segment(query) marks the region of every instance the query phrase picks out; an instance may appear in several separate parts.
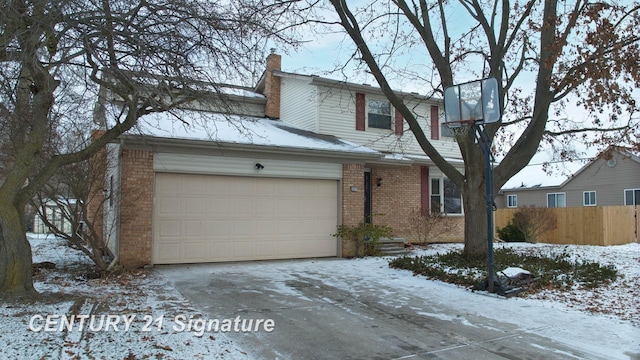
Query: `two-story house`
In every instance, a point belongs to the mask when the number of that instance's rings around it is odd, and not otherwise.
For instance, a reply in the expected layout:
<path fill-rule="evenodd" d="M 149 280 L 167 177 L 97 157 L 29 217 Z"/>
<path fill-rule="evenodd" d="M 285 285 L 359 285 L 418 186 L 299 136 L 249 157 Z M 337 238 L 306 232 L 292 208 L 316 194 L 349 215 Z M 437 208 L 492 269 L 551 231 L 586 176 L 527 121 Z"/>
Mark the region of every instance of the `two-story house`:
<path fill-rule="evenodd" d="M 640 205 L 640 157 L 622 148 L 612 146 L 601 153 L 565 180 L 552 183 L 536 184 L 535 178 L 530 178 L 522 181 L 523 186 L 505 186 L 495 200 L 499 208 L 515 208 L 525 206 L 547 207 L 551 208 L 560 207 Z M 513 179 L 512 183 L 518 183 L 518 179 Z M 540 177 L 545 177 L 544 173 L 540 173 Z M 530 182 L 526 185 L 524 181 Z"/>
<path fill-rule="evenodd" d="M 463 222 L 461 194 L 421 150 L 402 118 L 376 87 L 281 71 L 281 57 L 272 53 L 267 59 L 266 71 L 257 85 L 251 89 L 231 88 L 227 97 L 237 104 L 232 114 L 216 114 L 188 108 L 178 110 L 181 123 L 171 119 L 171 113 L 144 116 L 137 132 L 124 135 L 108 149 L 110 161 L 106 176 L 106 194 L 114 199 L 105 204 L 105 238 L 125 266 L 134 267 L 149 264 L 187 263 L 338 256 L 354 255 L 350 245 L 333 236 L 339 224 L 357 225 L 361 220 L 392 226 L 396 237 L 412 238 L 412 215 L 436 207 Z M 436 147 L 453 163 L 463 167 L 457 144 L 443 126 L 443 105 L 441 101 L 411 93 L 402 93 Z M 463 236 L 461 230 L 438 241 L 461 241 Z"/>

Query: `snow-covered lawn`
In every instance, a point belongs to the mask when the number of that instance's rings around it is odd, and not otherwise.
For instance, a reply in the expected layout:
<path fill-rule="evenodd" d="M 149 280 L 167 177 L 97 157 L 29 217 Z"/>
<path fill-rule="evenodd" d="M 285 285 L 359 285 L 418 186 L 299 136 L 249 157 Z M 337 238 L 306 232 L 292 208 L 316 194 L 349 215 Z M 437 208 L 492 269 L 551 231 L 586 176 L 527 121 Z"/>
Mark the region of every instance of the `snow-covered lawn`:
<path fill-rule="evenodd" d="M 203 337 L 187 331 L 176 331 L 166 327 L 156 332 L 152 325 L 148 331 L 143 331 L 148 319 L 156 320 L 163 315 L 169 318 L 181 314 L 200 314 L 200 310 L 193 306 L 162 277 L 153 271 L 139 270 L 104 279 L 88 279 L 85 275 L 90 269 L 89 261 L 79 251 L 67 248 L 60 239 L 29 234 L 35 262 L 48 261 L 56 263 L 56 269 L 42 269 L 35 277 L 35 286 L 43 295 L 44 301 L 26 304 L 2 303 L 0 310 L 0 344 L 0 359 L 110 359 L 114 358 L 137 359 L 153 358 L 170 359 L 247 359 L 251 356 L 232 342 L 234 333 L 205 333 Z M 532 251 L 545 253 L 566 252 L 575 258 L 598 261 L 603 264 L 614 264 L 621 275 L 618 280 L 606 287 L 593 290 L 576 289 L 568 293 L 545 291 L 526 299 L 540 306 L 584 312 L 585 316 L 610 317 L 640 330 L 640 244 L 607 247 L 516 244 L 497 244 L 496 246 L 509 246 L 522 251 Z M 114 326 L 107 331 L 78 331 L 76 327 L 69 331 L 44 331 L 48 326 L 45 321 L 46 315 L 59 315 L 67 319 L 73 314 L 118 315 L 133 320 L 126 332 L 123 319 L 118 319 L 117 332 Z M 396 278 L 414 278 L 410 271 L 389 269 L 386 265 L 387 259 L 368 258 L 348 261 L 337 261 L 332 265 L 336 274 L 344 274 L 350 271 L 393 271 Z M 461 248 L 462 244 L 442 244 L 415 251 L 415 255 L 433 254 Z M 51 324 L 50 328 L 58 328 L 59 324 Z M 509 307 L 510 300 L 503 303 Z"/>
<path fill-rule="evenodd" d="M 598 262 L 602 265 L 612 264 L 616 266 L 619 275 L 617 280 L 607 286 L 589 290 L 576 288 L 569 292 L 563 292 L 555 290 L 547 290 L 528 296 L 528 300 L 537 300 L 542 306 L 563 309 L 570 309 L 608 316 L 630 322 L 635 326 L 640 327 L 640 244 L 634 243 L 617 246 L 586 246 L 515 243 L 499 243 L 494 245 L 494 250 L 503 247 L 508 247 L 523 253 L 538 254 L 550 256 L 566 253 L 569 260 Z M 430 255 L 437 253 L 445 253 L 455 249 L 459 250 L 463 248 L 462 244 L 440 244 L 430 246 L 425 250 L 415 250 L 411 256 Z"/>
<path fill-rule="evenodd" d="M 141 270 L 106 279 L 86 279 L 83 275 L 90 271 L 89 260 L 78 251 L 65 246 L 63 241 L 52 236 L 48 237 L 28 234 L 32 247 L 34 262 L 48 261 L 57 264 L 54 270 L 42 269 L 35 277 L 35 288 L 43 295 L 44 301 L 31 304 L 2 304 L 0 311 L 0 359 L 215 359 L 247 359 L 246 354 L 236 348 L 226 334 L 220 333 L 198 337 L 187 331 L 174 331 L 166 327 L 160 332 L 156 331 L 153 322 L 147 331 L 143 331 L 148 319 L 157 320 L 159 316 L 172 317 L 181 314 L 200 314 L 172 287 L 167 285 L 165 281 L 150 272 Z M 98 328 L 100 315 L 135 316 L 127 332 L 121 318 L 117 326 L 117 332 L 112 325 L 107 331 L 87 331 L 88 327 L 84 326 L 85 332 L 78 331 L 78 325 L 70 331 L 58 331 L 59 325 L 49 325 L 57 331 L 45 331 L 47 315 L 60 315 L 67 319 L 74 314 L 95 314 L 94 330 Z M 51 318 L 59 322 L 63 318 Z"/>

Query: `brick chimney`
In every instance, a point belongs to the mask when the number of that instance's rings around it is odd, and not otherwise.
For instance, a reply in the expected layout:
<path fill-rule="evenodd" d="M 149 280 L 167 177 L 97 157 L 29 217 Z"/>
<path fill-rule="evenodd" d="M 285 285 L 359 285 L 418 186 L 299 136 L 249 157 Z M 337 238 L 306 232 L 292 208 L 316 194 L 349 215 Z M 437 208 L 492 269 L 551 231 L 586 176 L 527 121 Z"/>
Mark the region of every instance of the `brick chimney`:
<path fill-rule="evenodd" d="M 281 81 L 280 77 L 274 76 L 273 72 L 281 70 L 281 55 L 275 54 L 275 49 L 271 49 L 271 53 L 267 58 L 266 62 L 265 83 L 265 89 L 264 91 L 267 101 L 265 108 L 265 115 L 270 118 L 280 119 L 280 103 Z"/>

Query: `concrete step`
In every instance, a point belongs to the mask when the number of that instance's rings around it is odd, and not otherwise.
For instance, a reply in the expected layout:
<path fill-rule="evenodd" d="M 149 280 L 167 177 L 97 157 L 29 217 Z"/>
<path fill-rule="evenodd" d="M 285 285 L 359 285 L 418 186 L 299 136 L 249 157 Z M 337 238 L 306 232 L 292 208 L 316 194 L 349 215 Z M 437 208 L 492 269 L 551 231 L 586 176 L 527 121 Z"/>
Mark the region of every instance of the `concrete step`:
<path fill-rule="evenodd" d="M 406 254 L 405 246 L 406 240 L 402 238 L 382 238 L 378 240 L 378 248 L 383 255 L 393 256 Z"/>
<path fill-rule="evenodd" d="M 382 255 L 391 256 L 399 255 L 403 255 L 409 253 L 403 248 L 398 248 L 394 249 L 380 249 Z"/>
<path fill-rule="evenodd" d="M 402 244 L 406 243 L 406 239 L 402 238 L 397 238 L 393 237 L 395 238 L 380 238 L 378 241 L 378 243 L 400 243 Z"/>

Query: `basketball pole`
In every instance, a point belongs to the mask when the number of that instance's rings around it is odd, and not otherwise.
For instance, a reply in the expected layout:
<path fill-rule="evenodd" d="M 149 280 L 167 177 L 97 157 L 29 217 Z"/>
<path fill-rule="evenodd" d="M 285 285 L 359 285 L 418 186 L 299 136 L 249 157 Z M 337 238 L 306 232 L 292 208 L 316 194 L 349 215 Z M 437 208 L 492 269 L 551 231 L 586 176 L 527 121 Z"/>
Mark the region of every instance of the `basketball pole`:
<path fill-rule="evenodd" d="M 487 244 L 488 256 L 487 260 L 488 280 L 488 285 L 487 290 L 491 293 L 496 293 L 495 282 L 493 243 L 494 232 L 493 225 L 493 213 L 496 207 L 494 199 L 494 189 L 493 168 L 492 164 L 495 160 L 491 150 L 491 140 L 485 128 L 485 124 L 477 123 L 473 125 L 474 129 L 474 133 L 482 151 L 484 156 L 485 166 L 485 192 L 486 204 L 487 226 Z"/>

